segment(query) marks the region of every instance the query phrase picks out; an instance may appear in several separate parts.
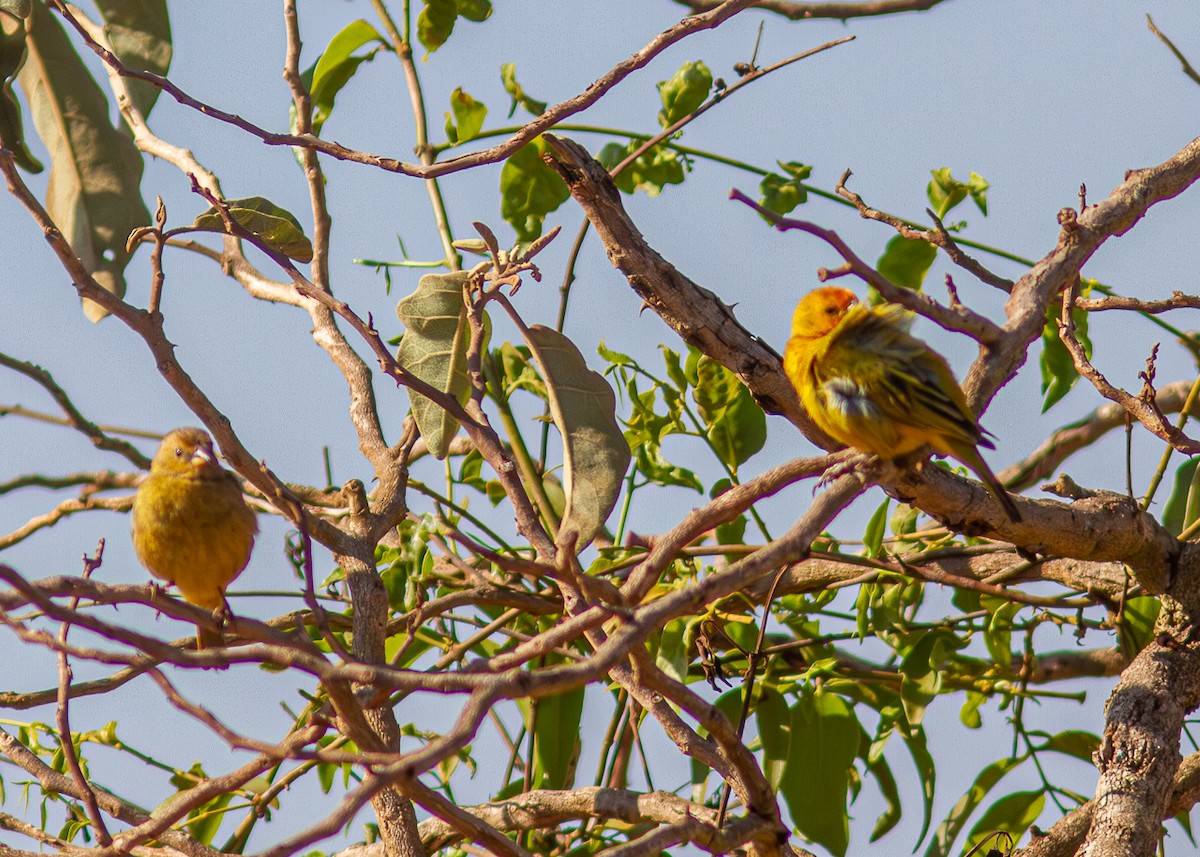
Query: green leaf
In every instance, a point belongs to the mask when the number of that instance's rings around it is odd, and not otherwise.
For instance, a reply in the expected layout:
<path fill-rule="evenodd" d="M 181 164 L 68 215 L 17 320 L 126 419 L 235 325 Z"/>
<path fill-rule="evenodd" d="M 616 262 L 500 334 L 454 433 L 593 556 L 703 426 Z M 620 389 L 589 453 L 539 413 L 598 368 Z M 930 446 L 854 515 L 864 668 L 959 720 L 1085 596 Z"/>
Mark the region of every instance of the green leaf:
<path fill-rule="evenodd" d="M 886 498 L 872 515 L 865 530 L 863 538 L 866 555 L 871 558 L 879 558 L 883 554 L 882 541 L 886 531 L 890 498 Z"/>
<path fill-rule="evenodd" d="M 572 784 L 577 750 L 580 740 L 580 723 L 583 709 L 585 688 L 581 687 L 562 694 L 542 698 L 535 701 L 534 745 L 535 769 L 535 783 L 540 780 L 540 788 L 567 789 Z"/>
<path fill-rule="evenodd" d="M 234 796 L 233 792 L 227 792 L 218 795 L 211 800 L 189 813 L 189 820 L 186 825 L 189 836 L 203 845 L 211 845 L 225 816 L 224 810 L 231 802 Z"/>
<path fill-rule="evenodd" d="M 1149 595 L 1140 595 L 1126 600 L 1120 615 L 1120 622 L 1118 628 L 1118 641 L 1122 654 L 1131 660 L 1137 654 L 1154 638 L 1154 628 L 1161 609 L 1161 603 L 1157 597 Z"/>
<path fill-rule="evenodd" d="M 969 194 L 983 215 L 987 217 L 987 191 L 991 185 L 974 171 L 970 171 L 967 185 Z"/>
<path fill-rule="evenodd" d="M 779 692 L 764 686 L 754 710 L 754 715 L 763 749 L 763 772 L 773 789 L 778 790 L 781 786 L 787 761 L 792 731 L 791 713 L 785 699 Z"/>
<path fill-rule="evenodd" d="M 922 827 L 917 839 L 918 843 L 923 839 L 932 820 L 932 813 L 936 782 L 936 767 L 928 749 L 926 734 L 920 725 L 911 725 L 901 719 L 896 724 L 917 770 L 921 785 L 923 801 L 923 816 Z"/>
<path fill-rule="evenodd" d="M 908 722 L 915 725 L 920 725 L 926 707 L 939 693 L 942 685 L 940 649 L 938 645 L 943 635 L 936 632 L 925 632 L 919 636 L 918 641 L 903 659 L 899 668 L 902 678 L 901 697 Z"/>
<path fill-rule="evenodd" d="M 970 816 L 986 797 L 993 787 L 1008 773 L 1020 765 L 1027 757 L 1023 756 L 1016 758 L 1008 757 L 1000 759 L 986 766 L 976 777 L 968 791 L 962 795 L 934 832 L 932 839 L 923 857 L 948 857 L 952 852 L 954 844 Z"/>
<path fill-rule="evenodd" d="M 990 184 L 975 172 L 970 172 L 968 182 L 964 183 L 952 177 L 950 168 L 941 168 L 930 171 L 933 177 L 927 188 L 927 195 L 931 205 L 940 218 L 945 218 L 946 214 L 969 196 L 976 204 L 983 215 L 987 216 L 987 191 Z"/>
<path fill-rule="evenodd" d="M 703 485 L 692 471 L 672 464 L 664 458 L 658 445 L 651 443 L 642 443 L 633 448 L 637 463 L 638 471 L 657 485 L 684 487 L 703 493 Z"/>
<path fill-rule="evenodd" d="M 466 360 L 469 332 L 463 295 L 463 287 L 469 275 L 464 271 L 444 274 L 429 274 L 421 278 L 415 291 L 399 301 L 396 312 L 406 329 L 397 353 L 397 361 L 423 381 L 463 402 L 470 391 Z M 411 409 L 420 431 L 433 455 L 439 459 L 444 458 L 459 427 L 457 420 L 428 398 L 410 390 Z"/>
<path fill-rule="evenodd" d="M 467 19 L 473 22 L 483 22 L 492 14 L 492 5 L 491 0 L 456 0 L 456 7 L 458 15 Z"/>
<path fill-rule="evenodd" d="M 708 438 L 720 459 L 735 473 L 740 465 L 762 449 L 765 443 L 767 430 L 765 414 L 755 401 L 749 391 L 729 369 L 708 357 L 703 357 L 698 364 L 698 382 L 692 392 L 706 426 Z"/>
<path fill-rule="evenodd" d="M 785 772 L 781 789 L 795 825 L 803 836 L 823 846 L 839 857 L 845 854 L 849 838 L 847 796 L 850 783 L 850 771 L 858 752 L 861 728 L 851 706 L 839 696 L 820 689 L 813 691 L 806 689 L 792 710 L 792 732 Z"/>
<path fill-rule="evenodd" d="M 706 65 L 701 61 L 689 61 L 682 64 L 669 80 L 657 83 L 663 108 L 657 116 L 661 125 L 664 129 L 691 113 L 705 101 L 712 89 L 713 77 Z"/>
<path fill-rule="evenodd" d="M 930 203 L 940 218 L 944 218 L 946 214 L 964 200 L 967 196 L 967 188 L 963 183 L 953 179 L 949 168 L 941 168 L 930 171 L 933 177 L 927 188 L 927 196 Z"/>
<path fill-rule="evenodd" d="M 656 666 L 673 678 L 681 682 L 686 682 L 688 667 L 688 654 L 686 642 L 687 620 L 681 618 L 669 621 L 660 633 L 658 650 L 656 656 Z"/>
<path fill-rule="evenodd" d="M 1176 471 L 1171 494 L 1164 507 L 1162 515 L 1162 525 L 1176 538 L 1200 516 L 1200 478 L 1197 471 L 1197 466 L 1200 462 L 1200 456 L 1185 460 Z"/>
<path fill-rule="evenodd" d="M 1040 360 L 1041 378 L 1041 388 L 1043 395 L 1042 413 L 1046 412 L 1072 389 L 1079 379 L 1073 360 L 1059 336 L 1058 324 L 1061 317 L 1061 303 L 1052 303 L 1047 311 L 1047 319 L 1042 332 L 1042 352 Z M 1075 335 L 1083 347 L 1086 355 L 1090 359 L 1093 351 L 1088 331 L 1088 313 L 1074 308 L 1072 314 L 1075 326 Z"/>
<path fill-rule="evenodd" d="M 238 226 L 257 237 L 273 250 L 292 259 L 305 263 L 312 261 L 313 252 L 311 242 L 307 239 L 299 222 L 292 214 L 263 197 L 257 196 L 224 201 L 229 215 Z M 225 221 L 215 207 L 211 207 L 195 218 L 193 229 L 221 234 L 227 233 Z"/>
<path fill-rule="evenodd" d="M 968 849 L 973 847 L 985 838 L 997 831 L 1003 831 L 1009 833 L 1015 841 L 1019 840 L 1040 815 L 1044 807 L 1046 798 L 1042 790 L 1012 793 L 1000 799 L 990 806 L 972 829 L 965 844 Z"/>
<path fill-rule="evenodd" d="M 1039 751 L 1047 750 L 1062 753 L 1073 757 L 1090 764 L 1093 764 L 1093 755 L 1098 749 L 1100 745 L 1100 738 L 1096 734 L 1080 730 L 1067 730 L 1048 737 L 1045 743 L 1038 748 Z"/>
<path fill-rule="evenodd" d="M 760 182 L 760 190 L 763 195 L 760 201 L 761 205 L 778 214 L 785 215 L 807 201 L 807 190 L 801 183 L 811 175 L 812 167 L 794 162 L 776 162 L 790 175 L 790 178 L 770 171 Z"/>
<path fill-rule="evenodd" d="M 681 184 L 686 176 L 683 162 L 676 153 L 663 145 L 658 145 L 644 152 L 614 177 L 614 182 L 621 191 L 630 195 L 640 189 L 652 198 L 660 194 L 667 184 Z M 630 154 L 642 145 L 642 141 L 635 140 L 624 146 L 616 143 L 607 144 L 600 152 L 598 160 L 610 172 Z"/>
<path fill-rule="evenodd" d="M 110 124 L 110 105 L 81 60 L 55 16 L 41 3 L 33 4 L 27 38 L 28 56 L 17 77 L 30 105 L 33 122 L 50 155 L 51 166 L 46 199 L 46 208 L 77 256 L 102 288 L 122 298 L 126 290 L 123 270 L 131 257 L 125 245 L 132 230 L 150 223 L 149 213 L 141 199 L 139 187 L 143 163 L 130 137 Z M 85 315 L 95 323 L 108 314 L 87 300 L 84 304 Z"/>
<path fill-rule="evenodd" d="M 1012 635 L 1012 621 L 1021 608 L 1021 604 L 1006 601 L 1002 601 L 991 611 L 984 633 L 984 640 L 993 662 L 1004 669 L 1008 669 L 1012 661 L 1011 639 Z M 988 602 L 995 603 L 995 599 L 988 598 Z"/>
<path fill-rule="evenodd" d="M 383 36 L 367 21 L 360 19 L 348 24 L 333 37 L 311 70 L 310 94 L 312 101 L 312 134 L 318 135 L 331 114 L 338 94 L 353 76 L 362 62 L 372 60 L 375 55 L 375 49 L 365 55 L 355 55 L 355 51 L 374 42 L 387 47 L 387 43 Z"/>
<path fill-rule="evenodd" d="M 457 3 L 453 0 L 425 0 L 425 6 L 418 15 L 417 28 L 418 38 L 429 54 L 433 53 L 445 43 L 453 31 L 458 15 Z"/>
<path fill-rule="evenodd" d="M 132 68 L 165 76 L 169 69 L 173 53 L 171 26 L 166 0 L 96 0 L 96 6 L 105 22 L 105 31 L 116 55 L 124 64 Z M 126 78 L 126 83 L 133 104 L 144 117 L 149 115 L 161 91 L 158 87 L 147 82 Z"/>
<path fill-rule="evenodd" d="M 519 242 L 531 242 L 540 236 L 546 215 L 556 210 L 570 195 L 565 183 L 541 158 L 547 150 L 543 139 L 539 136 L 512 155 L 503 165 L 500 176 L 501 212 L 503 219 L 514 227 Z"/>
<path fill-rule="evenodd" d="M 935 246 L 921 239 L 909 239 L 899 234 L 890 239 L 877 264 L 878 272 L 898 286 L 920 292 L 925 277 L 936 256 L 937 250 Z"/>
<path fill-rule="evenodd" d="M 525 338 L 546 379 L 549 407 L 553 421 L 563 441 L 563 483 L 567 499 L 559 533 L 560 545 L 572 533 L 575 537 L 575 550 L 582 550 L 600 530 L 616 502 L 631 455 L 629 447 L 615 417 L 616 400 L 612 389 L 601 375 L 589 369 L 577 347 L 563 335 L 548 327 L 533 325 L 526 329 Z"/>
<path fill-rule="evenodd" d="M 45 168 L 30 152 L 26 146 L 23 125 L 22 109 L 12 89 L 12 83 L 25 60 L 26 50 L 24 20 L 17 20 L 13 22 L 0 21 L 0 146 L 12 152 L 15 162 L 22 168 L 31 173 L 39 173 Z M 12 33 L 5 28 L 11 24 Z"/>
<path fill-rule="evenodd" d="M 885 809 L 876 820 L 871 836 L 870 841 L 875 842 L 895 827 L 902 818 L 902 808 L 898 785 L 887 761 L 882 754 L 872 760 L 868 751 L 870 741 L 864 730 L 860 736 L 860 755 L 874 779 L 886 804 Z"/>
<path fill-rule="evenodd" d="M 515 78 L 515 63 L 505 63 L 500 66 L 502 82 L 506 91 L 512 97 L 512 103 L 508 115 L 511 119 L 519 106 L 535 116 L 543 114 L 547 108 L 547 102 L 536 100 L 527 95 L 522 87 Z"/>
<path fill-rule="evenodd" d="M 498 349 L 499 365 L 503 374 L 501 381 L 503 386 L 497 393 L 501 398 L 508 398 L 516 390 L 524 390 L 544 400 L 547 396 L 545 383 L 531 362 L 531 351 L 525 346 L 516 346 L 506 341 Z"/>
<path fill-rule="evenodd" d="M 445 128 L 448 139 L 452 143 L 468 142 L 479 134 L 488 111 L 486 106 L 458 87 L 450 95 L 452 113 L 445 113 Z"/>
<path fill-rule="evenodd" d="M 965 700 L 960 710 L 959 718 L 961 723 L 969 729 L 978 729 L 982 724 L 982 718 L 979 712 L 980 707 L 988 700 L 985 694 L 973 691 L 967 691 Z"/>
<path fill-rule="evenodd" d="M 681 362 L 679 354 L 666 346 L 660 345 L 664 360 L 667 376 L 679 392 L 685 392 L 691 385 Z"/>

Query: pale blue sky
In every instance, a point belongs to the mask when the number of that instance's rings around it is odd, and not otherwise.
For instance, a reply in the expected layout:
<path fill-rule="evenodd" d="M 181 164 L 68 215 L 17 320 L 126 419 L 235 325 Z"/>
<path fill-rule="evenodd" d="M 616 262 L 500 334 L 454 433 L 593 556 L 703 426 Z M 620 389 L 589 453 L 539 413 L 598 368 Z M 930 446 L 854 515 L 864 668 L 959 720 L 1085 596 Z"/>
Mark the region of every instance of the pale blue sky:
<path fill-rule="evenodd" d="M 811 184 L 831 190 L 843 169 L 854 170 L 851 186 L 876 208 L 922 220 L 929 169 L 947 166 L 960 178 L 973 169 L 991 182 L 988 218 L 965 205 L 950 218 L 969 220 L 968 237 L 1037 259 L 1054 247 L 1059 208 L 1076 205 L 1081 181 L 1098 201 L 1132 168 L 1159 163 L 1196 136 L 1200 90 L 1146 26 L 1146 11 L 1194 61 L 1200 62 L 1200 6 L 1178 2 L 948 2 L 927 13 L 849 22 L 789 22 L 753 11 L 670 49 L 573 122 L 654 132 L 659 104 L 655 85 L 686 60 L 701 59 L 729 81 L 733 62 L 748 60 L 760 21 L 765 23 L 758 61 L 764 65 L 849 33 L 858 40 L 759 80 L 688 127 L 683 143 L 765 167 L 787 159 L 814 165 Z M 335 482 L 368 475 L 347 422 L 345 386 L 308 335 L 309 319 L 298 310 L 255 303 L 207 260 L 168 253 L 164 312 L 181 361 L 225 412 L 248 448 L 290 482 L 323 482 L 321 445 L 332 446 Z M 83 319 L 72 287 L 24 211 L 5 195 L 0 200 L 5 310 L 0 316 L 0 350 L 49 369 L 91 420 L 162 431 L 197 421 L 173 396 L 140 343 L 113 319 L 94 326 Z M 450 91 L 459 85 L 491 108 L 485 128 L 510 124 L 498 68 L 511 60 L 530 95 L 553 103 L 570 97 L 679 18 L 684 8 L 666 0 L 607 0 L 599 3 L 499 0 L 493 21 L 463 24 L 446 46 L 419 65 L 433 137 L 438 141 Z M 771 232 L 753 213 L 726 198 L 731 186 L 756 194 L 757 177 L 700 160 L 684 185 L 625 201 L 650 243 L 686 273 L 736 307 L 741 322 L 781 351 L 792 305 L 838 257 L 812 237 Z M 288 125 L 280 3 L 172 3 L 176 50 L 171 78 L 192 95 L 274 130 Z M 424 188 L 418 181 L 326 160 L 333 225 L 333 287 L 364 316 L 370 311 L 385 336 L 396 335 L 395 300 L 415 287 L 417 273 L 396 272 L 389 296 L 380 277 L 353 258 L 398 259 L 397 233 L 415 259 L 440 255 Z M 150 120 L 157 135 L 193 149 L 231 197 L 265 195 L 309 223 L 305 185 L 291 154 L 198 115 L 163 96 Z M 1084 271 L 1130 296 L 1162 297 L 1177 289 L 1193 293 L 1200 252 L 1200 192 L 1157 206 L 1131 233 L 1104 246 Z M 599 339 L 658 368 L 657 343 L 682 347 L 614 271 L 592 236 L 582 255 L 566 329 L 595 367 Z M 322 135 L 352 147 L 410 159 L 412 120 L 398 65 L 382 55 L 348 85 Z M 96 514 L 70 520 L 0 555 L 30 577 L 79 572 L 79 555 L 109 538 L 101 580 L 142 581 L 122 516 Z M 1000 439 L 989 460 L 997 470 L 1031 450 L 1048 431 L 1101 402 L 1094 390 L 1080 388 L 1048 415 L 1040 416 L 1036 353 L 982 420 Z M 71 432 L 0 418 L 0 481 L 17 474 L 124 466 Z M 953 701 L 933 710 L 927 728 L 940 759 L 937 817 L 948 809 L 980 765 L 1007 752 L 1009 737 L 993 709 L 987 734 L 969 736 L 979 758 L 953 765 L 965 744 Z M 1094 319 L 1097 366 L 1130 390 L 1159 329 L 1128 315 Z M 512 235 L 499 216 L 498 165 L 442 179 L 455 236 L 471 238 L 470 221 L 485 220 L 506 243 Z M 528 321 L 553 324 L 562 267 L 581 214 L 571 201 L 546 220 L 565 232 L 541 258 L 544 281 L 525 285 L 515 303 Z M 263 738 L 285 722 L 282 711 L 246 709 L 236 672 L 188 676 L 183 682 L 237 724 L 260 725 Z M 864 259 L 876 259 L 892 232 L 832 203 L 815 198 L 793 214 L 837 229 Z M 156 691 L 129 687 L 119 701 L 92 700 L 76 706 L 76 729 L 120 717 L 133 735 L 163 707 Z M 301 2 L 306 67 L 340 25 L 372 13 L 368 2 Z M 205 207 L 175 167 L 151 162 L 142 183 L 145 198 L 164 197 L 172 226 L 188 222 Z M 283 526 L 266 521 L 251 567 L 235 588 L 294 588 L 281 551 Z M 1077 482 L 1121 490 L 1120 441 L 1114 437 L 1067 466 Z M 670 525 L 701 498 L 680 489 L 633 505 L 637 529 L 652 532 Z M 771 417 L 769 446 L 744 471 L 750 474 L 813 448 L 790 425 Z M 46 492 L 0 497 L 0 531 L 7 532 L 57 501 Z M 2 635 L 0 649 L 25 669 L 13 680 L 26 690 L 53 681 L 49 663 Z M 50 401 L 28 380 L 0 371 L 0 402 L 53 411 Z M 863 854 L 879 801 L 869 783 L 854 811 L 852 850 Z M 963 374 L 976 349 L 925 324 L 919 328 Z M 769 519 L 780 529 L 807 503 L 810 488 L 802 484 L 767 505 Z M 998 317 L 1000 294 L 957 273 L 961 299 Z M 1069 717 L 1095 732 L 1104 689 L 1093 686 L 1087 710 L 1066 709 L 1045 727 L 1060 729 Z M 1194 376 L 1179 347 L 1163 342 L 1159 379 L 1162 383 Z M 378 385 L 380 405 L 395 438 L 408 401 L 386 381 Z M 129 268 L 130 300 L 144 306 L 149 289 L 144 249 Z M 1134 443 L 1142 486 L 1161 449 L 1142 432 Z M 883 847 L 912 847 L 918 807 L 911 797 L 902 826 Z M 234 607 L 265 616 L 298 604 L 234 601 Z M 145 749 L 178 747 L 180 735 L 140 734 Z M 861 502 L 840 527 L 852 533 L 879 500 Z M 926 284 L 940 298 L 946 265 L 939 259 Z M 571 134 L 595 152 L 612 137 Z M 1016 277 L 1020 267 L 980 257 L 996 271 Z M 698 450 L 680 444 L 667 450 L 690 463 Z M 462 788 L 468 799 L 481 799 L 490 781 Z M 1088 792 L 1095 779 L 1082 767 L 1076 787 Z M 895 768 L 907 774 L 905 753 L 896 753 Z M 1188 315 L 1177 315 L 1181 328 L 1198 326 Z M 28 179 L 41 192 L 46 175 Z"/>

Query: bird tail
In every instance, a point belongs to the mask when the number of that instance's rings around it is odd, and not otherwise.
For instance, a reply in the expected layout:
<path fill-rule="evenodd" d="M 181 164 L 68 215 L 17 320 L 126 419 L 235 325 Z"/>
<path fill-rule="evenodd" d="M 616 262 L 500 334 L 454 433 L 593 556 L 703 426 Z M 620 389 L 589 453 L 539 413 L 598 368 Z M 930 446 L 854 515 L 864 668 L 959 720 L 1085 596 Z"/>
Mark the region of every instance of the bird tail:
<path fill-rule="evenodd" d="M 1000 481 L 995 475 L 975 448 L 971 447 L 969 450 L 971 455 L 963 461 L 975 471 L 989 493 L 1004 510 L 1009 519 L 1015 523 L 1022 522 L 1022 517 L 1014 501 Z"/>
<path fill-rule="evenodd" d="M 224 645 L 224 639 L 222 634 L 218 631 L 199 625 L 197 627 L 197 650 L 220 648 Z"/>
<path fill-rule="evenodd" d="M 213 611 L 212 617 L 217 626 L 216 631 L 201 625 L 197 625 L 197 649 L 199 650 L 224 647 L 223 631 L 232 616 L 228 602 L 222 593 L 221 597 L 222 601 L 220 606 Z"/>

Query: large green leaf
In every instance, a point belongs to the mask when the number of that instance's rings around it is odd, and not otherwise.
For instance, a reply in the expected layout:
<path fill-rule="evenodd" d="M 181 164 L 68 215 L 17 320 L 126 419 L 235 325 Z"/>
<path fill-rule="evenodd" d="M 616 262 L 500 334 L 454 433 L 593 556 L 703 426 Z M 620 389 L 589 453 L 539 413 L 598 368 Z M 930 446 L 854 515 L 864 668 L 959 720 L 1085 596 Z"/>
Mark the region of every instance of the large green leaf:
<path fill-rule="evenodd" d="M 787 162 L 777 161 L 780 167 L 788 173 L 788 177 L 769 171 L 760 184 L 760 189 L 763 195 L 760 204 L 777 214 L 786 215 L 799 205 L 807 201 L 807 190 L 802 183 L 811 175 L 812 167 L 795 162 Z"/>
<path fill-rule="evenodd" d="M 663 107 L 658 116 L 660 124 L 665 128 L 697 109 L 707 98 L 712 89 L 713 78 L 711 72 L 702 61 L 689 61 L 682 64 L 670 80 L 658 82 L 658 87 Z"/>
<path fill-rule="evenodd" d="M 778 691 L 764 686 L 754 710 L 755 718 L 763 750 L 763 772 L 771 786 L 777 790 L 781 787 L 786 767 L 792 732 L 791 713 L 783 696 Z"/>
<path fill-rule="evenodd" d="M 861 728 L 851 706 L 839 696 L 822 690 L 804 692 L 792 710 L 792 735 L 781 789 L 795 825 L 805 837 L 823 846 L 839 857 L 846 852 L 849 837 L 847 800 L 851 768 L 858 753 Z"/>
<path fill-rule="evenodd" d="M 921 239 L 911 239 L 898 235 L 890 239 L 877 265 L 878 272 L 899 287 L 920 291 L 925 277 L 936 256 L 937 248 L 928 242 Z"/>
<path fill-rule="evenodd" d="M 613 178 L 620 191 L 630 194 L 640 189 L 652 198 L 658 196 L 667 184 L 681 184 L 685 178 L 684 164 L 675 152 L 660 144 L 645 151 Z M 643 140 L 633 140 L 626 144 L 610 143 L 605 145 L 598 156 L 599 162 L 610 172 L 628 156 L 641 147 Z"/>
<path fill-rule="evenodd" d="M 479 134 L 488 111 L 486 106 L 458 87 L 450 95 L 452 113 L 445 113 L 445 129 L 448 140 L 452 143 L 468 142 Z"/>
<path fill-rule="evenodd" d="M 1069 392 L 1080 379 L 1071 356 L 1059 335 L 1059 323 L 1061 316 L 1061 304 L 1051 304 L 1047 311 L 1046 323 L 1043 328 L 1041 339 L 1043 348 L 1040 360 L 1041 386 L 1043 397 L 1042 413 L 1046 412 Z M 1090 360 L 1093 350 L 1088 331 L 1088 313 L 1074 308 L 1072 314 L 1075 327 L 1075 337 L 1083 347 L 1086 355 Z"/>
<path fill-rule="evenodd" d="M 1014 841 L 1018 841 L 1040 815 L 1045 804 L 1046 793 L 1042 790 L 1013 793 L 1001 798 L 988 808 L 971 831 L 965 844 L 968 849 L 973 847 L 997 831 L 1009 832 Z"/>
<path fill-rule="evenodd" d="M 319 136 L 322 126 L 331 114 L 337 95 L 355 73 L 362 62 L 373 59 L 375 51 L 362 55 L 355 55 L 355 51 L 373 42 L 387 46 L 386 39 L 366 20 L 359 19 L 348 24 L 331 39 L 327 47 L 309 73 L 311 77 L 309 84 L 312 101 L 312 133 Z"/>
<path fill-rule="evenodd" d="M 546 215 L 557 209 L 570 195 L 565 184 L 555 171 L 541 159 L 546 149 L 543 139 L 539 136 L 512 155 L 503 165 L 500 176 L 501 216 L 515 229 L 519 242 L 531 242 L 540 236 Z"/>
<path fill-rule="evenodd" d="M 125 65 L 138 70 L 149 71 L 165 77 L 169 69 L 173 52 L 170 22 L 166 0 L 96 0 L 97 8 L 105 22 L 105 30 L 114 52 Z M 149 114 L 161 91 L 158 87 L 143 81 L 127 79 L 128 90 L 135 107 L 145 116 Z"/>
<path fill-rule="evenodd" d="M 538 699 L 534 704 L 535 717 L 534 728 L 535 782 L 542 788 L 563 789 L 571 786 L 580 737 L 580 725 L 585 693 L 585 689 L 581 687 L 562 694 Z"/>
<path fill-rule="evenodd" d="M 453 31 L 457 18 L 461 16 L 472 22 L 482 22 L 490 16 L 492 11 L 491 0 L 425 0 L 425 6 L 419 14 L 417 25 L 418 37 L 429 53 L 434 52 L 444 44 Z"/>
<path fill-rule="evenodd" d="M 32 173 L 39 173 L 45 168 L 29 151 L 25 143 L 21 107 L 12 90 L 12 84 L 26 57 L 26 33 L 24 21 L 0 16 L 0 145 L 12 152 L 15 162 L 24 169 Z"/>
<path fill-rule="evenodd" d="M 707 357 L 702 357 L 698 364 L 698 381 L 692 392 L 700 413 L 706 425 L 708 438 L 721 460 L 735 473 L 740 465 L 761 450 L 765 443 L 767 433 L 766 416 L 743 383 L 725 366 Z"/>
<path fill-rule="evenodd" d="M 430 274 L 422 277 L 416 290 L 397 304 L 397 313 L 406 330 L 399 347 L 397 359 L 406 369 L 428 384 L 464 402 L 469 389 L 466 361 L 469 331 L 462 289 L 468 277 L 467 271 L 444 274 Z M 444 458 L 459 427 L 457 420 L 429 399 L 410 390 L 412 413 L 431 453 L 440 459 Z"/>
<path fill-rule="evenodd" d="M 1162 524 L 1173 536 L 1178 536 L 1200 516 L 1200 479 L 1197 468 L 1200 458 L 1189 458 L 1180 465 L 1176 472 L 1171 493 L 1163 509 Z"/>
<path fill-rule="evenodd" d="M 131 256 L 125 246 L 130 232 L 151 222 L 139 190 L 143 163 L 130 137 L 111 125 L 107 99 L 86 68 L 55 17 L 39 2 L 28 20 L 28 57 L 17 78 L 29 102 L 35 126 L 50 154 L 51 166 L 45 207 L 78 257 L 102 288 L 122 298 L 126 288 L 123 271 Z M 108 314 L 87 300 L 83 309 L 88 318 L 96 322 Z"/>
<path fill-rule="evenodd" d="M 247 198 L 227 200 L 225 204 L 230 218 L 239 226 L 260 239 L 274 251 L 303 263 L 312 261 L 313 251 L 311 242 L 307 239 L 299 222 L 291 213 L 265 198 L 256 196 Z M 215 207 L 211 207 L 194 219 L 193 228 L 198 230 L 226 234 L 225 221 Z"/>
<path fill-rule="evenodd" d="M 1026 756 L 1001 758 L 985 767 L 977 776 L 968 791 L 959 798 L 946 817 L 938 826 L 925 853 L 925 857 L 949 857 L 956 841 L 970 816 L 986 797 L 994 786 L 1008 773 L 1025 761 Z"/>
<path fill-rule="evenodd" d="M 580 550 L 590 542 L 603 525 L 616 502 L 631 455 L 629 446 L 615 418 L 616 399 L 612 389 L 601 375 L 589 369 L 577 347 L 561 333 L 539 324 L 526 329 L 526 340 L 545 377 L 551 416 L 563 440 L 563 483 L 567 500 L 559 534 L 560 544 L 571 533 L 576 537 L 576 550 Z"/>

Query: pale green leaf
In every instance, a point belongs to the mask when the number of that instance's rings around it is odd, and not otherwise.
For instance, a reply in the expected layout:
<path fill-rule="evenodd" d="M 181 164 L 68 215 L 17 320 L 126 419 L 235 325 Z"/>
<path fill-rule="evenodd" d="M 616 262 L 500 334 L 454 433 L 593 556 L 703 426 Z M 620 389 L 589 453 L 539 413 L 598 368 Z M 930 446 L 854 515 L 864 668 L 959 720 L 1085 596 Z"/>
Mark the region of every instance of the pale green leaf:
<path fill-rule="evenodd" d="M 96 0 L 96 5 L 105 23 L 105 30 L 114 52 L 123 63 L 132 68 L 165 76 L 169 70 L 173 52 L 171 25 L 166 0 Z M 147 82 L 126 78 L 126 84 L 135 107 L 146 117 L 149 113 L 162 90 Z"/>
<path fill-rule="evenodd" d="M 131 254 L 125 249 L 128 236 L 134 229 L 151 223 L 139 189 L 143 163 L 130 137 L 111 125 L 109 103 L 76 52 L 55 16 L 39 3 L 33 5 L 27 40 L 28 56 L 17 78 L 30 104 L 34 124 L 50 154 L 51 166 L 45 204 L 48 212 L 80 260 L 102 288 L 122 298 L 126 287 L 123 272 Z M 108 313 L 86 300 L 83 309 L 88 318 L 97 322 Z"/>
<path fill-rule="evenodd" d="M 273 250 L 292 259 L 305 263 L 312 261 L 313 252 L 311 242 L 307 239 L 299 222 L 291 213 L 262 197 L 255 196 L 246 198 L 224 201 L 229 215 L 238 226 L 257 237 Z M 225 221 L 215 207 L 211 207 L 195 218 L 193 229 L 224 234 L 227 230 Z"/>
<path fill-rule="evenodd" d="M 417 377 L 434 387 L 464 402 L 469 389 L 466 361 L 469 331 L 462 289 L 468 276 L 465 271 L 444 274 L 431 274 L 421 277 L 416 291 L 398 302 L 397 313 L 406 330 L 399 347 L 396 360 Z M 440 459 L 444 458 L 459 427 L 457 420 L 429 399 L 410 390 L 412 413 L 431 453 Z"/>
<path fill-rule="evenodd" d="M 551 328 L 535 325 L 527 329 L 525 338 L 545 377 L 551 416 L 563 440 L 563 484 L 567 499 L 559 534 L 560 545 L 572 534 L 576 539 L 575 550 L 582 550 L 600 530 L 616 502 L 631 455 L 629 447 L 615 417 L 615 394 L 601 375 L 589 369 L 577 347 L 567 338 Z"/>

